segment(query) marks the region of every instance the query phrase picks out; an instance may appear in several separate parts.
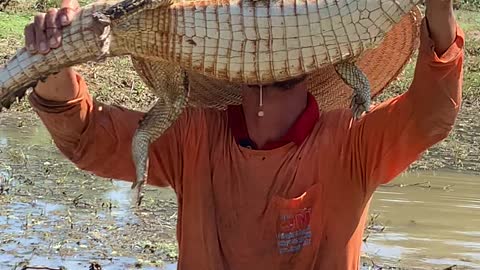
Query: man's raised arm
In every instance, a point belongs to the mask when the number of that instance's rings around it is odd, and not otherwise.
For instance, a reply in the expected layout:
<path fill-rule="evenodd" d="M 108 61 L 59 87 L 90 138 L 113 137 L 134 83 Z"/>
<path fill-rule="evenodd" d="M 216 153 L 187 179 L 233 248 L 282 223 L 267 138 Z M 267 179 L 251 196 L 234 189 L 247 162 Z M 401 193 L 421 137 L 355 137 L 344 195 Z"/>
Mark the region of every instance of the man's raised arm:
<path fill-rule="evenodd" d="M 29 97 L 30 103 L 50 133 L 59 150 L 78 167 L 103 177 L 133 181 L 135 177 L 135 170 L 131 150 L 132 138 L 143 113 L 125 109 L 120 107 L 102 104 L 93 100 L 88 91 L 87 85 L 81 75 L 69 68 L 65 68 L 60 73 L 48 77 L 44 82 L 39 82 L 34 91 Z M 153 185 L 162 186 L 170 185 L 175 189 L 175 181 L 180 176 L 183 141 L 183 133 L 180 129 L 186 129 L 188 125 L 184 121 L 187 114 L 183 114 L 174 126 L 167 130 L 162 137 L 155 142 L 155 150 L 150 156 L 149 177 L 148 182 Z M 63 0 L 61 10 L 51 9 L 45 14 L 39 14 L 35 17 L 34 22 L 25 28 L 25 47 L 33 53 L 46 53 L 52 48 L 58 47 L 61 41 L 60 36 L 61 27 L 69 24 L 78 5 L 77 0 Z M 66 20 L 61 20 L 64 14 Z"/>
<path fill-rule="evenodd" d="M 413 81 L 407 92 L 377 106 L 361 120 L 350 126 L 351 133 L 350 148 L 358 161 L 353 170 L 357 170 L 361 175 L 366 190 L 372 191 L 380 184 L 387 183 L 411 165 L 425 150 L 444 139 L 449 135 L 455 123 L 461 104 L 463 69 L 464 34 L 455 21 L 452 5 L 452 0 L 429 0 L 427 4 L 427 11 L 421 26 L 421 41 Z"/>
<path fill-rule="evenodd" d="M 133 181 L 135 177 L 135 170 L 131 152 L 132 138 L 140 120 L 144 114 L 140 112 L 125 109 L 121 107 L 102 104 L 93 100 L 88 91 L 86 83 L 79 74 L 65 70 L 54 77 L 48 78 L 45 83 L 39 85 L 29 97 L 31 105 L 51 135 L 56 145 L 61 152 L 78 167 L 102 177 Z M 148 183 L 159 186 L 175 186 L 181 171 L 184 131 L 187 126 L 184 113 L 175 125 L 166 131 L 154 144 L 155 151 L 151 152 Z M 54 93 L 56 88 L 70 92 L 78 92 L 74 98 L 63 101 L 42 98 L 41 92 L 50 88 Z M 75 80 L 69 80 L 73 76 Z"/>

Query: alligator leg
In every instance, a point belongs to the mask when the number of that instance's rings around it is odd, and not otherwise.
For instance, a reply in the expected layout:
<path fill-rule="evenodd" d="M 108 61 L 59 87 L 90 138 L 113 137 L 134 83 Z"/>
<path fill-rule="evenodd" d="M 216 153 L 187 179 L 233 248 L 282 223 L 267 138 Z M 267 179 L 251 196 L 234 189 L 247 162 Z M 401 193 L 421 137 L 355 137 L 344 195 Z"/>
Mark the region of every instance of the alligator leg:
<path fill-rule="evenodd" d="M 156 87 L 156 89 L 152 89 L 159 98 L 155 105 L 145 114 L 143 119 L 141 120 L 132 140 L 132 151 L 133 159 L 136 169 L 136 178 L 131 188 L 136 189 L 135 200 L 137 206 L 141 204 L 143 196 L 142 188 L 146 183 L 148 176 L 148 152 L 150 144 L 161 136 L 177 119 L 185 107 L 187 101 L 188 79 L 184 71 L 178 72 L 171 65 L 154 63 L 153 66 L 142 66 L 148 68 L 150 72 L 154 71 L 155 76 L 151 77 L 156 82 L 146 82 L 151 87 Z M 134 63 L 138 66 L 143 63 Z"/>
<path fill-rule="evenodd" d="M 370 84 L 366 75 L 353 63 L 347 62 L 343 62 L 335 65 L 336 70 L 345 83 L 349 85 L 353 89 L 353 93 L 350 107 L 351 107 L 353 114 L 354 119 L 359 119 L 364 112 L 368 112 L 369 110 L 371 99 L 371 95 Z"/>

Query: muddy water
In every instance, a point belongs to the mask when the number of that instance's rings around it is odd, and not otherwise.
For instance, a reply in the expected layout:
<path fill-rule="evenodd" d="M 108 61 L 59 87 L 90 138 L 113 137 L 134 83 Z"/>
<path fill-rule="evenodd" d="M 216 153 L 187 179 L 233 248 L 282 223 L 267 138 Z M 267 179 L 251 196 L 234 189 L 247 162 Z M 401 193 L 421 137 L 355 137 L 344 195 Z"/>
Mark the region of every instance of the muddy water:
<path fill-rule="evenodd" d="M 364 251 L 371 257 L 393 265 L 412 266 L 434 266 L 441 270 L 452 265 L 460 266 L 470 269 L 480 269 L 480 177 L 448 172 L 438 173 L 410 173 L 398 178 L 391 184 L 380 188 L 374 196 L 370 212 L 377 217 L 371 231 L 377 232 L 369 235 L 364 245 Z"/>
<path fill-rule="evenodd" d="M 0 238 L 0 269 L 21 269 L 21 265 L 57 267 L 63 266 L 69 269 L 88 269 L 91 264 L 98 263 L 105 269 L 175 269 L 175 232 L 176 210 L 175 198 L 172 190 L 152 188 L 147 189 L 145 204 L 141 209 L 132 209 L 128 183 L 98 178 L 76 169 L 58 153 L 45 130 L 36 119 L 28 115 L 22 118 L 4 116 L 0 118 Z M 379 266 L 401 266 L 407 268 L 442 269 L 452 265 L 462 266 L 466 269 L 480 269 L 480 177 L 455 173 L 411 173 L 398 178 L 390 185 L 381 187 L 373 198 L 371 212 L 372 218 L 363 247 L 365 264 L 375 264 Z"/>
<path fill-rule="evenodd" d="M 53 269 L 62 266 L 68 269 L 88 269 L 90 265 L 97 263 L 105 269 L 173 269 L 176 256 L 174 235 L 175 233 L 176 207 L 174 195 L 169 189 L 146 188 L 147 197 L 144 206 L 138 209 L 132 208 L 129 183 L 97 178 L 74 167 L 60 155 L 52 143 L 48 134 L 36 119 L 7 117 L 3 114 L 0 121 L 0 269 L 22 269 L 23 265 L 34 266 L 47 266 Z"/>

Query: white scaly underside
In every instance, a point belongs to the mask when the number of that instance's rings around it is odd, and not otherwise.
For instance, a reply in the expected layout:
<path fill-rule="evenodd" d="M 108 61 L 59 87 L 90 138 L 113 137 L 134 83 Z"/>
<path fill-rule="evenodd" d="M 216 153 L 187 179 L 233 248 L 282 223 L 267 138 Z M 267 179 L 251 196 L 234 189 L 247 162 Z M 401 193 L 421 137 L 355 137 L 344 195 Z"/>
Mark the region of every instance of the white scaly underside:
<path fill-rule="evenodd" d="M 265 83 L 283 80 L 305 74 L 325 65 L 360 55 L 365 50 L 381 43 L 385 33 L 419 2 L 418 0 L 311 0 L 279 1 L 269 3 L 258 1 L 254 3 L 250 1 L 209 2 L 208 7 L 198 1 L 177 1 L 168 10 L 160 9 L 146 11 L 115 27 L 113 31 L 118 46 L 125 48 L 137 55 L 149 58 L 156 57 L 166 59 L 205 75 L 236 82 L 247 83 Z"/>
<path fill-rule="evenodd" d="M 176 2 L 168 7 L 164 6 L 151 10 L 146 10 L 113 24 L 111 28 L 111 38 L 105 37 L 109 32 L 94 22 L 92 15 L 119 1 L 108 0 L 95 3 L 83 8 L 70 26 L 64 28 L 61 47 L 51 51 L 46 55 L 32 55 L 22 49 L 0 69 L 0 101 L 8 106 L 15 92 L 63 68 L 95 60 L 104 53 L 109 57 L 128 54 L 151 61 L 164 60 L 210 77 L 241 83 L 257 83 L 264 84 L 288 79 L 308 73 L 327 64 L 358 56 L 367 48 L 379 44 L 386 32 L 421 0 L 318 0 L 278 1 L 270 3 L 268 7 L 261 1 L 228 2 L 204 1 Z M 152 0 L 160 3 L 167 0 Z M 99 37 L 103 30 L 104 38 Z"/>

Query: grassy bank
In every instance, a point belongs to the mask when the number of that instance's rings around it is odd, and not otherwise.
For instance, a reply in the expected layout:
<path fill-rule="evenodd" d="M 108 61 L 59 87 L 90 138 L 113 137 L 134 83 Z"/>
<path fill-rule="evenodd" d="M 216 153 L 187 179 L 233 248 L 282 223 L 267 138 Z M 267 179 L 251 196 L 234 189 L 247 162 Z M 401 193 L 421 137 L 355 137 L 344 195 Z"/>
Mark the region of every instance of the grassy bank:
<path fill-rule="evenodd" d="M 463 90 L 464 100 L 468 105 L 473 104 L 478 105 L 480 101 L 480 8 L 477 10 L 457 10 L 455 14 L 459 25 L 465 33 L 466 45 L 464 71 L 464 86 Z M 407 90 L 413 78 L 414 69 L 416 61 L 414 57 L 411 62 L 406 67 L 403 74 L 399 78 L 399 80 L 395 82 L 387 89 L 383 93 L 378 99 L 380 101 L 401 93 Z"/>
<path fill-rule="evenodd" d="M 476 1 L 462 1 L 461 9 L 456 11 L 456 16 L 460 25 L 466 34 L 466 45 L 464 83 L 463 94 L 465 100 L 454 131 L 445 141 L 433 147 L 418 161 L 412 165 L 411 169 L 439 169 L 443 168 L 465 170 L 476 172 L 480 172 L 480 165 L 477 161 L 480 157 L 480 125 L 478 119 L 478 112 L 480 108 L 480 8 L 480 4 Z M 110 104 L 118 104 L 132 109 L 145 110 L 151 106 L 155 99 L 134 71 L 128 58 L 120 58 L 110 59 L 103 63 L 93 63 L 80 65 L 76 68 L 85 78 L 92 94 L 96 99 Z M 15 1 L 6 12 L 0 12 L 0 61 L 6 61 L 23 43 L 23 28 L 33 17 L 35 6 L 45 9 L 55 4 L 57 1 L 39 0 L 37 1 Z M 381 95 L 375 101 L 381 101 L 407 91 L 413 77 L 415 58 L 411 62 L 406 68 L 404 73 Z M 11 111 L 31 111 L 27 102 L 23 101 L 14 105 Z"/>

